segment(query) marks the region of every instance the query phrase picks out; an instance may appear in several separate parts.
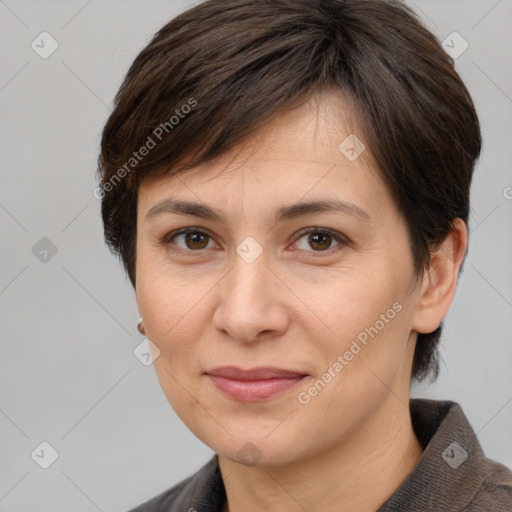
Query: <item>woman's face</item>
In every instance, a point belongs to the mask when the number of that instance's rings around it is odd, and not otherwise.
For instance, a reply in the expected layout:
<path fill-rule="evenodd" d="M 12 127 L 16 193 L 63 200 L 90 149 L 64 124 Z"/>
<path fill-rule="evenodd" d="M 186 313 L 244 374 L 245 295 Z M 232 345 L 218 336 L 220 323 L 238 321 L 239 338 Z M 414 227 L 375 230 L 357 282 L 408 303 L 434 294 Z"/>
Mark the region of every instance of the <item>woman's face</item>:
<path fill-rule="evenodd" d="M 148 179 L 142 183 L 138 197 L 136 295 L 148 337 L 161 352 L 153 363 L 166 398 L 187 427 L 215 452 L 232 460 L 274 465 L 300 460 L 343 443 L 366 427 L 379 428 L 376 418 L 407 404 L 415 336 L 413 332 L 418 293 L 406 224 L 366 150 L 347 137 L 353 132 L 338 113 L 349 110 L 340 95 L 326 92 L 311 102 L 277 118 L 240 149 L 177 177 Z M 247 371 L 267 366 L 278 372 L 270 373 L 213 376 L 215 369 L 228 366 Z M 175 209 L 170 201 L 193 203 L 194 207 Z M 322 208 L 312 203 L 327 203 Z"/>

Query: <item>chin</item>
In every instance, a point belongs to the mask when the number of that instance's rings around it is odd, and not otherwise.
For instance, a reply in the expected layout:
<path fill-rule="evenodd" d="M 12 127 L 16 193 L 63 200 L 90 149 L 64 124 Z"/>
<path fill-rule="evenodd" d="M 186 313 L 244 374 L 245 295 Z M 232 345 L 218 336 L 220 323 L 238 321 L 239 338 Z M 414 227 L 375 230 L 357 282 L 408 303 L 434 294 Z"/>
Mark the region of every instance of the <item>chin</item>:
<path fill-rule="evenodd" d="M 227 437 L 226 441 L 221 443 L 217 441 L 208 445 L 220 456 L 234 463 L 244 465 L 250 467 L 254 466 L 271 468 L 284 466 L 292 463 L 305 456 L 294 437 L 285 433 L 285 435 L 277 436 L 272 440 L 268 437 L 268 432 L 260 437 L 244 435 L 232 438 Z M 289 442 L 285 442 L 288 438 Z"/>

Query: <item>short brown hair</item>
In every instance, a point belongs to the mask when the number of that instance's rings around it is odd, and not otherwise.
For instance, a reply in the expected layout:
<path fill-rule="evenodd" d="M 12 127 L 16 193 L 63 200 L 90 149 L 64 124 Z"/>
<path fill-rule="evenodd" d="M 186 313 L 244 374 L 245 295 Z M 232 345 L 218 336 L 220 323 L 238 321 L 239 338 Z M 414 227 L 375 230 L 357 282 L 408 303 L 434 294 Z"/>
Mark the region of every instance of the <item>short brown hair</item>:
<path fill-rule="evenodd" d="M 135 284 L 137 191 L 142 179 L 158 173 L 174 175 L 218 157 L 255 132 L 277 114 L 317 92 L 334 86 L 352 98 L 361 113 L 363 137 L 408 225 L 415 270 L 421 276 L 430 263 L 430 250 L 445 239 L 456 217 L 468 222 L 470 186 L 475 163 L 481 151 L 481 132 L 472 98 L 438 40 L 420 21 L 414 12 L 399 0 L 208 0 L 186 11 L 166 24 L 134 60 L 115 98 L 114 109 L 104 128 L 99 159 L 100 187 L 105 238 L 111 250 L 119 255 L 134 288 Z M 418 335 L 412 376 L 421 381 L 428 373 L 438 376 L 437 346 L 443 325 L 432 333 Z"/>

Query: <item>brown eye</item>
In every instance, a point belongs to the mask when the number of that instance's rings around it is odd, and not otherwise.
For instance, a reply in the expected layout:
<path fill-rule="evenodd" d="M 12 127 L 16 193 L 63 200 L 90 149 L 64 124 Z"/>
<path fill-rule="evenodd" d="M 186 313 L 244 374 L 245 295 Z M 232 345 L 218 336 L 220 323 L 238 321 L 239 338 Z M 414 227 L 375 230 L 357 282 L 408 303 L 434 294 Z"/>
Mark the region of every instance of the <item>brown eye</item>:
<path fill-rule="evenodd" d="M 208 248 L 208 243 L 213 241 L 208 233 L 195 229 L 184 229 L 177 232 L 170 233 L 163 239 L 162 244 L 167 245 L 172 244 L 177 246 L 179 250 L 188 251 L 199 251 Z"/>
<path fill-rule="evenodd" d="M 309 242 L 312 248 L 317 248 L 320 250 L 324 250 L 328 249 L 331 244 L 332 238 L 329 234 L 319 233 L 309 235 Z"/>
<path fill-rule="evenodd" d="M 210 238 L 206 234 L 199 232 L 190 232 L 185 234 L 185 243 L 189 249 L 202 249 L 206 248 L 208 242 L 207 238 Z"/>
<path fill-rule="evenodd" d="M 302 235 L 296 243 L 298 249 L 309 251 L 314 250 L 313 252 L 325 252 L 332 248 L 345 245 L 346 241 L 340 236 L 335 233 L 325 229 L 314 228 L 302 233 Z M 332 246 L 332 242 L 337 242 L 338 245 Z M 302 244 L 301 240 L 306 240 Z"/>

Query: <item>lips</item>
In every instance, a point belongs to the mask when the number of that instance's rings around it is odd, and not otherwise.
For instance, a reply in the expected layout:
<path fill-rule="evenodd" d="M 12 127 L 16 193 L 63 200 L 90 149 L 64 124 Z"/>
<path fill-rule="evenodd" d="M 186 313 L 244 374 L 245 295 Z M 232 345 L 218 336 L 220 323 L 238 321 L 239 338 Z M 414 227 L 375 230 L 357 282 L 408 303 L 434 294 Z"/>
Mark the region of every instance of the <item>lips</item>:
<path fill-rule="evenodd" d="M 245 370 L 234 366 L 226 366 L 213 369 L 206 373 L 210 380 L 215 386 L 219 390 L 226 395 L 237 400 L 248 401 L 258 401 L 265 400 L 294 386 L 304 378 L 307 374 L 291 370 L 269 367 L 258 367 Z"/>
<path fill-rule="evenodd" d="M 249 381 L 271 379 L 278 379 L 295 378 L 304 376 L 305 374 L 289 370 L 270 367 L 258 367 L 246 370 L 241 369 L 233 366 L 222 367 L 216 368 L 207 372 L 207 374 L 214 376 L 222 377 L 235 380 L 244 381 Z"/>

